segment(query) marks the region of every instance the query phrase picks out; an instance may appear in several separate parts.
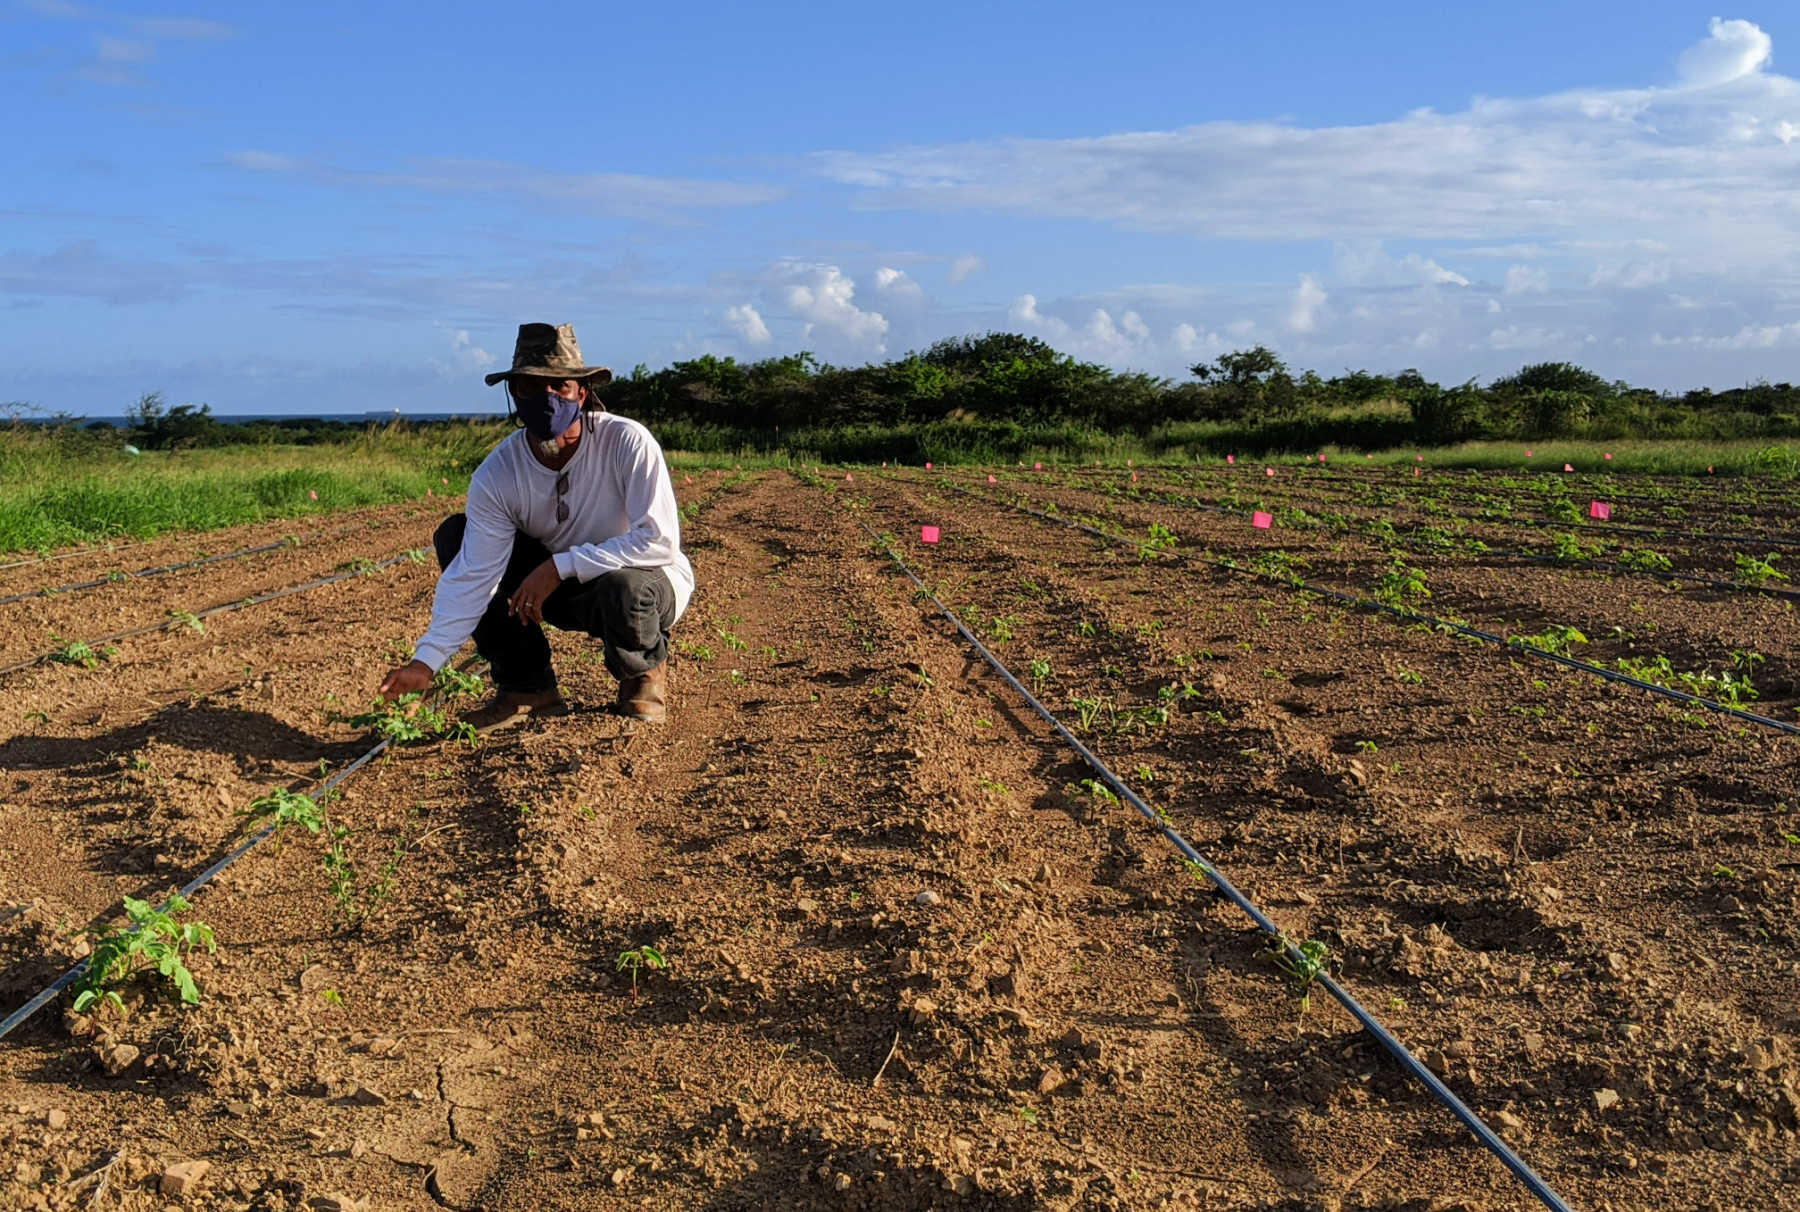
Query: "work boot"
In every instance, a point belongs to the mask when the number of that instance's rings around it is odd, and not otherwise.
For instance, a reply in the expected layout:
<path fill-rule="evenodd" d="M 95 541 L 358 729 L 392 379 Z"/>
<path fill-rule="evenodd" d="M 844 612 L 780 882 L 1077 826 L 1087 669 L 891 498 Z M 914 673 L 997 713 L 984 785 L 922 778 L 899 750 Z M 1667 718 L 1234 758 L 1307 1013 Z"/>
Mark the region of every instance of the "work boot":
<path fill-rule="evenodd" d="M 558 690 L 554 688 L 542 692 L 498 691 L 487 704 L 461 717 L 461 722 L 470 724 L 479 733 L 486 733 L 513 726 L 528 717 L 552 717 L 569 714 L 569 705 Z"/>
<path fill-rule="evenodd" d="M 625 717 L 651 723 L 663 723 L 667 715 L 665 702 L 666 664 L 658 666 L 641 676 L 623 679 L 620 683 L 615 712 Z"/>

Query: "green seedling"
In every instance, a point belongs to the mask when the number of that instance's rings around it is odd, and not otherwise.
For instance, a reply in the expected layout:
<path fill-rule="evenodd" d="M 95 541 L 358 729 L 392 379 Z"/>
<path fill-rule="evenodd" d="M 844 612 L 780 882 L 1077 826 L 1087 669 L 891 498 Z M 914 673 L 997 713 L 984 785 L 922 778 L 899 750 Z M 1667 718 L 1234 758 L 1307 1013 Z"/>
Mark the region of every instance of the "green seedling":
<path fill-rule="evenodd" d="M 667 970 L 670 964 L 663 952 L 648 943 L 635 948 L 623 951 L 618 954 L 615 971 L 629 971 L 631 975 L 631 991 L 634 998 L 638 996 L 638 979 L 640 968 L 646 968 L 652 970 Z"/>
<path fill-rule="evenodd" d="M 429 554 L 426 548 L 421 547 L 406 550 L 403 554 L 407 562 L 417 565 L 425 564 Z"/>
<path fill-rule="evenodd" d="M 171 609 L 167 612 L 172 621 L 182 624 L 198 634 L 205 634 L 205 624 L 194 612 L 178 609 Z"/>
<path fill-rule="evenodd" d="M 1398 669 L 1396 674 L 1397 680 L 1404 684 L 1413 685 L 1423 685 L 1426 678 L 1421 674 L 1403 667 Z"/>
<path fill-rule="evenodd" d="M 376 565 L 375 561 L 369 557 L 359 556 L 340 564 L 339 569 L 353 573 L 365 573 L 374 569 Z"/>
<path fill-rule="evenodd" d="M 1785 581 L 1790 580 L 1788 576 L 1774 566 L 1779 556 L 1772 554 L 1760 559 L 1753 556 L 1737 553 L 1734 558 L 1738 578 L 1748 583 L 1760 585 L 1773 580 Z"/>
<path fill-rule="evenodd" d="M 245 814 L 251 823 L 272 817 L 270 823 L 278 830 L 290 825 L 299 825 L 318 835 L 327 823 L 324 809 L 310 796 L 283 788 L 279 788 L 253 801 Z"/>
<path fill-rule="evenodd" d="M 1552 625 L 1536 635 L 1516 635 L 1509 637 L 1509 642 L 1531 647 L 1556 655 L 1566 655 L 1574 644 L 1588 644 L 1588 638 L 1576 627 L 1565 625 Z"/>
<path fill-rule="evenodd" d="M 86 669 L 94 669 L 117 652 L 116 648 L 109 646 L 97 650 L 85 641 L 74 641 L 65 644 L 50 654 L 50 659 L 58 663 L 76 665 Z"/>
<path fill-rule="evenodd" d="M 1151 523 L 1147 529 L 1148 538 L 1140 544 L 1139 550 L 1140 558 L 1148 558 L 1162 552 L 1173 549 L 1177 541 L 1176 535 L 1168 528 L 1158 523 Z"/>
<path fill-rule="evenodd" d="M 1097 634 L 1097 630 L 1095 626 L 1092 622 L 1085 620 L 1078 621 L 1077 629 L 1079 634 L 1084 637 L 1093 637 Z"/>
<path fill-rule="evenodd" d="M 400 696 L 390 703 L 376 700 L 371 711 L 349 718 L 348 723 L 354 727 L 372 729 L 376 734 L 397 743 L 420 740 L 445 731 L 448 725 L 442 712 L 425 704 L 423 692 L 416 691 Z"/>
<path fill-rule="evenodd" d="M 1355 746 L 1361 752 L 1372 754 L 1378 752 L 1379 747 L 1376 741 L 1368 739 L 1365 739 L 1356 741 Z"/>
<path fill-rule="evenodd" d="M 1079 798 L 1084 792 L 1089 799 L 1089 819 L 1095 819 L 1103 807 L 1114 807 L 1120 803 L 1118 795 L 1102 782 L 1091 778 L 1080 780 L 1078 784 L 1070 785 L 1066 790 L 1069 795 Z"/>
<path fill-rule="evenodd" d="M 1672 569 L 1672 561 L 1662 554 L 1650 549 L 1632 549 L 1622 552 L 1618 557 L 1618 563 L 1623 567 L 1633 571 L 1646 572 L 1662 572 Z"/>
<path fill-rule="evenodd" d="M 1310 1007 L 1310 994 L 1312 985 L 1326 970 L 1329 963 L 1329 953 L 1326 944 L 1314 938 L 1295 944 L 1284 935 L 1279 936 L 1274 947 L 1262 953 L 1260 958 L 1276 967 L 1287 979 L 1291 990 L 1299 999 L 1302 1016 Z"/>
<path fill-rule="evenodd" d="M 217 950 L 212 929 L 201 921 L 181 922 L 175 920 L 191 906 L 184 898 L 174 894 L 163 909 L 156 909 L 146 902 L 129 897 L 123 899 L 128 924 L 110 930 L 95 940 L 87 969 L 74 986 L 73 1008 L 78 1014 L 99 1003 L 110 1003 L 122 1012 L 126 1007 L 118 991 L 141 972 L 152 968 L 175 987 L 183 1004 L 198 1004 L 201 995 L 183 956 L 200 946 L 210 953 Z"/>
<path fill-rule="evenodd" d="M 1383 604 L 1400 609 L 1407 609 L 1413 601 L 1432 597 L 1424 573 L 1396 558 L 1378 580 L 1374 589 L 1374 597 Z"/>
<path fill-rule="evenodd" d="M 1039 686 L 1052 675 L 1052 668 L 1050 663 L 1046 660 L 1040 658 L 1031 660 L 1029 667 L 1029 676 L 1034 684 Z"/>
<path fill-rule="evenodd" d="M 461 695 L 476 697 L 482 692 L 484 685 L 483 679 L 478 675 L 455 669 L 450 664 L 444 664 L 433 677 L 433 684 L 448 700 Z"/>
<path fill-rule="evenodd" d="M 995 643 L 1004 643 L 1013 639 L 1012 620 L 1003 617 L 995 616 L 990 619 L 987 629 L 989 635 Z"/>

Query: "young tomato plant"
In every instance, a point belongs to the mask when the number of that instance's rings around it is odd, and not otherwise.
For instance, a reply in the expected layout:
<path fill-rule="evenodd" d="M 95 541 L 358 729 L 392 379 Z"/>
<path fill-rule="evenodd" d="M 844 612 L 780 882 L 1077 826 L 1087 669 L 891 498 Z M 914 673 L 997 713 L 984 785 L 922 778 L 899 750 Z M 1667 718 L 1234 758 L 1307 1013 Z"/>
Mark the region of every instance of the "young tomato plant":
<path fill-rule="evenodd" d="M 631 975 L 631 991 L 634 999 L 638 994 L 638 978 L 640 969 L 667 970 L 670 965 L 664 953 L 650 944 L 643 944 L 637 947 L 620 952 L 617 958 L 615 971 L 629 971 Z"/>
<path fill-rule="evenodd" d="M 111 1003 L 122 1012 L 125 1004 L 118 991 L 142 971 L 153 969 L 172 984 L 185 1004 L 198 1004 L 200 992 L 182 956 L 200 946 L 210 953 L 217 950 L 212 929 L 201 921 L 178 922 L 176 918 L 191 906 L 179 894 L 171 897 L 165 909 L 159 910 L 144 901 L 125 896 L 123 903 L 128 921 L 126 926 L 114 928 L 96 939 L 86 972 L 75 985 L 73 1008 L 78 1014 L 99 1003 Z"/>

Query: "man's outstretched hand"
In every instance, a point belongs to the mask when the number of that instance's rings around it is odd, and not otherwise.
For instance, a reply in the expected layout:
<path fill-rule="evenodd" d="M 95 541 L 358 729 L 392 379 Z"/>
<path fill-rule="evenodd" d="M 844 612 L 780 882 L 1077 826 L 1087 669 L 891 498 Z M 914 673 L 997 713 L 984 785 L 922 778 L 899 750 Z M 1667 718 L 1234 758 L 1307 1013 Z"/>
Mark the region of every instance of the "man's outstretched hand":
<path fill-rule="evenodd" d="M 405 694 L 428 689 L 432 683 L 433 671 L 423 662 L 414 660 L 386 674 L 378 688 L 378 693 L 386 700 L 391 701 Z"/>

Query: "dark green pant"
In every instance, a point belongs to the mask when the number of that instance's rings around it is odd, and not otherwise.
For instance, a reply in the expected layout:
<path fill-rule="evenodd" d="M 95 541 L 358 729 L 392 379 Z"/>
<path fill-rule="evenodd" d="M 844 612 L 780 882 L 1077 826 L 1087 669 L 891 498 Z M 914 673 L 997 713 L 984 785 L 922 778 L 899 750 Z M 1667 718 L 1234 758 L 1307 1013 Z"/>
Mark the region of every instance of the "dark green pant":
<path fill-rule="evenodd" d="M 676 613 L 673 587 L 662 568 L 627 568 L 610 572 L 586 582 L 566 577 L 543 603 L 543 620 L 562 630 L 585 633 L 603 641 L 606 668 L 621 681 L 642 675 L 664 663 L 668 653 L 669 631 Z M 527 692 L 549 690 L 557 685 L 548 641 L 539 625 L 508 613 L 508 600 L 525 578 L 552 555 L 540 542 L 522 533 L 516 533 L 509 562 L 498 588 L 472 634 L 478 652 L 491 666 L 493 684 L 500 690 Z M 461 513 L 448 517 L 433 536 L 439 566 L 446 569 L 462 547 L 467 517 Z"/>

